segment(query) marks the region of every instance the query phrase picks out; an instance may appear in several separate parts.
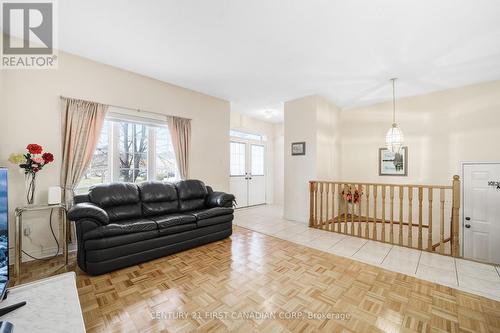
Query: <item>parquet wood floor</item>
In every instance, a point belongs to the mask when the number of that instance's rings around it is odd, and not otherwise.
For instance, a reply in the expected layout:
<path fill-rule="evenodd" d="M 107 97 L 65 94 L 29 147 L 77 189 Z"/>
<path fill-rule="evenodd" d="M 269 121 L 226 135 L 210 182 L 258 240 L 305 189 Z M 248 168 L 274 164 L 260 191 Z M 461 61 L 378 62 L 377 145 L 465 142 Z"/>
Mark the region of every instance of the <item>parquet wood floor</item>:
<path fill-rule="evenodd" d="M 76 268 L 73 255 L 70 267 L 61 268 L 62 259 L 24 264 L 22 282 L 76 269 L 78 289 L 87 332 L 223 332 L 227 331 L 248 332 L 500 332 L 500 303 L 478 296 L 313 249 L 242 228 L 236 227 L 232 238 L 97 277 L 91 277 Z M 317 318 L 303 318 L 314 313 Z"/>

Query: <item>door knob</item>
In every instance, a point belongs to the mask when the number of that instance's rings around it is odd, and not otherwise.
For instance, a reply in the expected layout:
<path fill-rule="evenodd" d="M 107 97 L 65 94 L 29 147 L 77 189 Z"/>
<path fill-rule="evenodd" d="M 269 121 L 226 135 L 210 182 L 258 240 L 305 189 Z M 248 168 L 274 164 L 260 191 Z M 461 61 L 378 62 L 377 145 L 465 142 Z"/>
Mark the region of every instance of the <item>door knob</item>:
<path fill-rule="evenodd" d="M 472 226 L 469 224 L 465 224 L 466 229 L 467 228 L 470 228 Z"/>
<path fill-rule="evenodd" d="M 470 217 L 466 217 L 465 220 L 470 221 L 472 219 Z"/>

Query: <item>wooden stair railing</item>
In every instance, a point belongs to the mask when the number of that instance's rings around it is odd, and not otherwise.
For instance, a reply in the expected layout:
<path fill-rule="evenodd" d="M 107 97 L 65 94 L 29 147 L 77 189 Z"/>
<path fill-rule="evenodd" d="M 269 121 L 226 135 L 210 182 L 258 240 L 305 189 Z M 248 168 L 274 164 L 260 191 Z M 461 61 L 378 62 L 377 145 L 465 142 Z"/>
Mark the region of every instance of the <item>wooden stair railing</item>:
<path fill-rule="evenodd" d="M 454 176 L 451 185 L 430 185 L 370 183 L 326 181 L 310 181 L 310 210 L 309 227 L 331 231 L 402 246 L 459 257 L 459 220 L 460 198 L 460 176 Z M 346 185 L 362 194 L 359 202 L 354 204 L 343 199 L 342 192 Z M 435 203 L 434 198 L 439 198 L 439 202 Z"/>

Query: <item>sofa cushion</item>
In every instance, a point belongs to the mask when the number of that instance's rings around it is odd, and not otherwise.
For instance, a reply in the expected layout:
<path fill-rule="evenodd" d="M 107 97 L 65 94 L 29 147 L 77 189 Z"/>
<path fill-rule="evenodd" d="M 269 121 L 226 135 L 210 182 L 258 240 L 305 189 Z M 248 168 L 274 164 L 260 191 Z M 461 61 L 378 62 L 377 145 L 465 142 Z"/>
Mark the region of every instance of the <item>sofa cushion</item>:
<path fill-rule="evenodd" d="M 155 216 L 150 218 L 153 220 L 157 223 L 159 229 L 169 228 L 170 227 L 179 225 L 192 223 L 196 222 L 196 218 L 192 215 L 182 214 L 168 214 L 170 215 Z"/>
<path fill-rule="evenodd" d="M 176 225 L 172 225 L 168 227 L 159 229 L 159 232 L 160 236 L 167 235 L 175 234 L 195 229 L 197 228 L 197 224 L 195 223 L 186 223 L 184 224 Z"/>
<path fill-rule="evenodd" d="M 152 230 L 150 231 L 145 231 L 132 233 L 113 236 L 101 238 L 92 239 L 88 239 L 84 242 L 84 246 L 86 250 L 90 250 L 105 249 L 117 246 L 130 244 L 153 238 L 159 237 L 159 230 Z"/>
<path fill-rule="evenodd" d="M 233 214 L 228 214 L 230 215 L 222 215 L 208 218 L 199 220 L 196 223 L 198 228 L 203 228 L 209 226 L 220 224 L 230 223 L 233 219 L 234 218 Z"/>
<path fill-rule="evenodd" d="M 199 210 L 205 207 L 205 199 L 208 194 L 208 190 L 203 182 L 198 180 L 184 180 L 176 183 L 175 186 L 176 186 L 179 198 L 179 203 L 180 211 L 183 212 L 197 210 Z"/>
<path fill-rule="evenodd" d="M 107 213 L 111 222 L 142 217 L 142 207 L 140 201 L 139 190 L 136 184 L 130 183 L 111 183 L 109 184 L 101 184 L 93 186 L 89 191 L 89 197 L 91 202 L 103 208 Z"/>
<path fill-rule="evenodd" d="M 136 203 L 136 204 L 117 206 L 113 207 L 109 207 L 104 209 L 108 215 L 110 222 L 114 222 L 132 219 L 137 218 L 142 218 L 142 210 L 141 203 Z"/>
<path fill-rule="evenodd" d="M 144 216 L 154 216 L 178 212 L 179 207 L 178 196 L 176 187 L 173 184 L 169 183 L 155 181 L 153 182 L 143 182 L 138 185 L 141 199 L 143 212 Z"/>
<path fill-rule="evenodd" d="M 90 188 L 89 193 L 89 197 L 91 201 L 95 204 L 103 208 L 125 205 L 134 204 L 140 202 L 139 190 L 136 184 L 131 183 L 117 182 L 118 183 L 103 184 L 99 184 L 94 186 Z"/>
<path fill-rule="evenodd" d="M 187 213 L 194 216 L 198 220 L 206 219 L 214 217 L 233 214 L 234 210 L 233 208 L 219 207 L 215 207 L 213 208 L 205 209 Z"/>
<path fill-rule="evenodd" d="M 84 240 L 94 239 L 117 236 L 126 234 L 135 233 L 139 233 L 149 231 L 157 231 L 158 227 L 156 222 L 151 220 L 145 219 L 133 219 L 113 223 L 93 229 L 83 235 Z"/>

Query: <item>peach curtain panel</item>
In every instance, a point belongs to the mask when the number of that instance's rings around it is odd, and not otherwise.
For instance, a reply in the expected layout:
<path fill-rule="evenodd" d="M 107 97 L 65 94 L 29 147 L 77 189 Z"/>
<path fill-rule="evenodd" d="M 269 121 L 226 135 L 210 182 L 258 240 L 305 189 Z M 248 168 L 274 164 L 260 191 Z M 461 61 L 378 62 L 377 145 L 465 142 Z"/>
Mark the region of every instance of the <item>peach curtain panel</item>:
<path fill-rule="evenodd" d="M 168 118 L 168 125 L 171 136 L 172 142 L 176 157 L 177 164 L 181 179 L 188 179 L 189 162 L 189 158 L 191 139 L 191 121 L 192 120 L 178 117 L 170 116 Z"/>
<path fill-rule="evenodd" d="M 62 126 L 62 161 L 60 183 L 63 193 L 63 198 L 68 207 L 72 204 L 74 191 L 90 164 L 100 136 L 101 131 L 105 118 L 108 106 L 93 102 L 67 98 L 61 98 L 62 102 L 61 124 Z M 71 241 L 75 240 L 75 233 L 73 228 L 71 228 Z"/>

